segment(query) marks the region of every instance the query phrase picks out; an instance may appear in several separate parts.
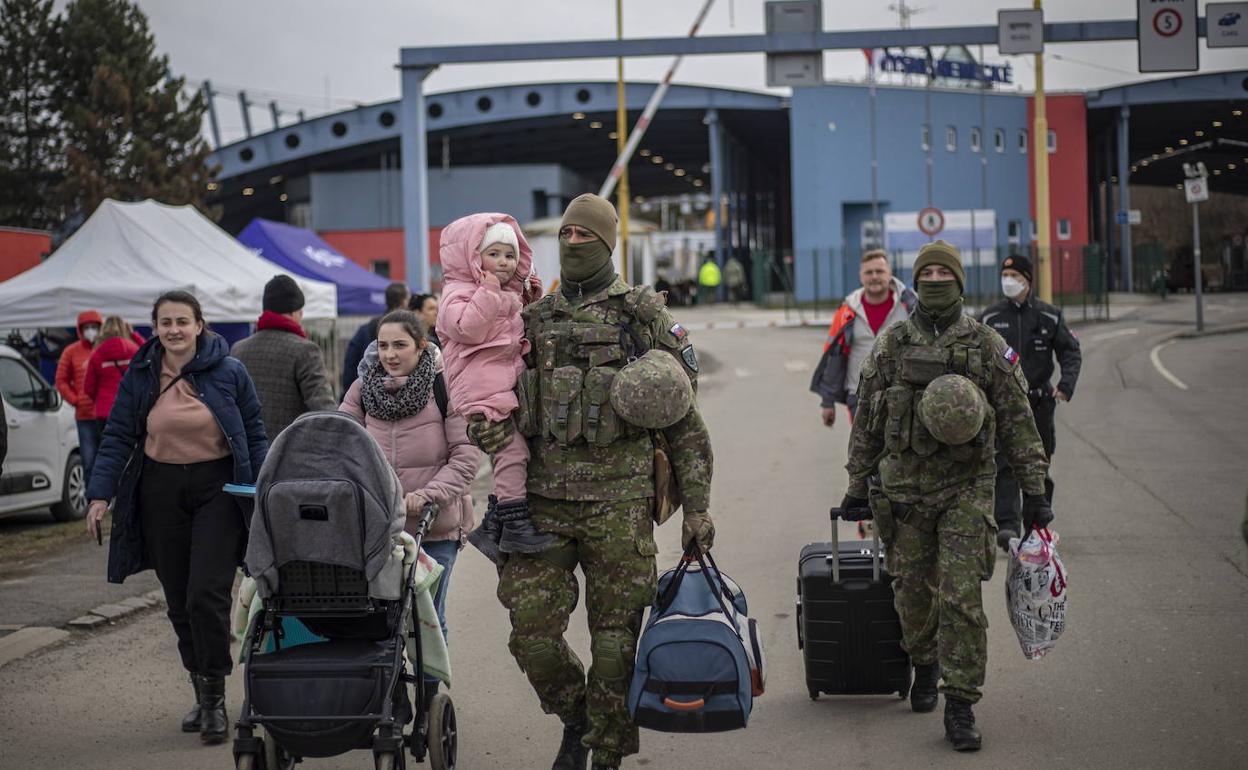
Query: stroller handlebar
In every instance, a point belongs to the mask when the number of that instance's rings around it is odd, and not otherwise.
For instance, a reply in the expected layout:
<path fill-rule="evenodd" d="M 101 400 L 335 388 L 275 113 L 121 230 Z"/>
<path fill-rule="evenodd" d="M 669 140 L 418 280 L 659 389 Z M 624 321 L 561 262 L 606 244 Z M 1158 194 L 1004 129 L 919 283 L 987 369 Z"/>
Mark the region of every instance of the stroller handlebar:
<path fill-rule="evenodd" d="M 422 507 L 419 522 L 419 531 L 422 537 L 427 534 L 437 516 L 439 509 L 438 505 L 432 502 L 428 502 Z"/>

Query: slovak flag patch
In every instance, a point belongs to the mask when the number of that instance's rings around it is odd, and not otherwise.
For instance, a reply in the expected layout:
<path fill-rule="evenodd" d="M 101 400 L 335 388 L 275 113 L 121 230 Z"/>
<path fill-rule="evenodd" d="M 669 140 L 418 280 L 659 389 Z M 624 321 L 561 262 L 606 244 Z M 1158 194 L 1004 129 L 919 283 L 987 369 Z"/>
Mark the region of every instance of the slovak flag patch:
<path fill-rule="evenodd" d="M 670 332 L 678 340 L 683 340 L 687 336 L 687 332 L 678 322 L 671 327 Z"/>
<path fill-rule="evenodd" d="M 1011 347 L 1007 346 L 1007 347 L 1003 354 L 1012 366 L 1017 363 L 1019 359 L 1018 353 Z"/>

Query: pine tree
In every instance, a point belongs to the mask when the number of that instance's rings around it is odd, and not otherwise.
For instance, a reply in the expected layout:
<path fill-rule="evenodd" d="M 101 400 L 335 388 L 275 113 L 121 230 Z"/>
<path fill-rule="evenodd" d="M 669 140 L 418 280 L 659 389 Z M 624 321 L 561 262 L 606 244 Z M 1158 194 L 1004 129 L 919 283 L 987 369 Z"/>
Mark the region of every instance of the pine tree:
<path fill-rule="evenodd" d="M 0 0 L 0 225 L 49 229 L 61 219 L 54 193 L 63 169 L 61 134 L 53 103 L 55 79 L 54 63 L 59 49 L 59 19 L 52 14 L 52 0 Z"/>
<path fill-rule="evenodd" d="M 211 170 L 205 164 L 210 149 L 200 134 L 205 106 L 202 94 L 184 97 L 185 79 L 171 76 L 167 56 L 159 55 L 145 16 L 131 0 L 76 0 L 68 6 L 62 30 L 63 44 L 56 101 L 64 124 L 66 139 L 66 173 L 58 192 L 67 212 L 88 215 L 107 197 L 131 201 L 150 197 L 171 204 L 202 204 Z"/>

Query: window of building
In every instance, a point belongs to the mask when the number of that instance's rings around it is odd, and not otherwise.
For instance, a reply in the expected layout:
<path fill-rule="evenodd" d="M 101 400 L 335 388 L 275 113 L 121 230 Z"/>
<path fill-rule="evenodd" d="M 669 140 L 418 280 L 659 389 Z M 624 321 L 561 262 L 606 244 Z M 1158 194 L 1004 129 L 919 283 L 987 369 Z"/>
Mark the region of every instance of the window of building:
<path fill-rule="evenodd" d="M 930 128 L 926 123 L 921 126 L 921 148 L 925 151 L 930 150 L 931 145 Z"/>
<path fill-rule="evenodd" d="M 1020 129 L 1018 133 L 1018 151 L 1021 153 L 1027 153 L 1028 137 L 1028 133 L 1026 129 Z"/>
<path fill-rule="evenodd" d="M 946 147 L 948 151 L 956 151 L 957 147 L 957 129 L 953 126 L 946 126 Z"/>
<path fill-rule="evenodd" d="M 1057 225 L 1057 236 L 1059 240 L 1069 240 L 1071 237 L 1071 224 L 1069 219 L 1059 219 Z"/>
<path fill-rule="evenodd" d="M 388 259 L 375 259 L 371 261 L 371 268 L 373 273 L 378 276 L 387 279 L 391 277 L 391 269 L 390 260 Z"/>
<path fill-rule="evenodd" d="M 994 141 L 995 151 L 998 153 L 1004 153 L 1006 143 L 1005 136 L 1005 131 L 999 128 L 994 131 Z"/>
<path fill-rule="evenodd" d="M 981 133 L 979 127 L 974 127 L 970 129 L 970 150 L 977 153 L 981 151 Z"/>
<path fill-rule="evenodd" d="M 1057 152 L 1057 139 L 1055 130 L 1049 129 L 1047 132 L 1047 152 L 1051 154 Z"/>

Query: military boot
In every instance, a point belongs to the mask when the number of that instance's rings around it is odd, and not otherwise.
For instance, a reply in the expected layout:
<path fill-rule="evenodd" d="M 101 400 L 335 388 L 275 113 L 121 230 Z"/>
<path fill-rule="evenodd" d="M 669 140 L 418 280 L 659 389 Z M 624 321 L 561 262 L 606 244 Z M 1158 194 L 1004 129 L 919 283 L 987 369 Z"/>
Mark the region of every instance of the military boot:
<path fill-rule="evenodd" d="M 557 541 L 553 535 L 539 532 L 531 521 L 527 499 L 500 502 L 497 507 L 497 517 L 502 523 L 502 534 L 498 548 L 504 553 L 538 553 L 553 547 Z"/>
<path fill-rule="evenodd" d="M 200 700 L 201 718 L 200 729 L 201 741 L 206 744 L 220 744 L 228 738 L 228 719 L 225 705 L 223 677 L 203 676 L 200 682 Z"/>
<path fill-rule="evenodd" d="M 944 722 L 946 737 L 956 751 L 978 751 L 982 745 L 982 736 L 976 725 L 971 702 L 959 698 L 946 696 L 945 704 Z"/>
<path fill-rule="evenodd" d="M 182 720 L 181 725 L 181 731 L 189 733 L 195 733 L 200 732 L 201 710 L 200 704 L 201 690 L 201 677 L 197 674 L 193 673 L 189 675 L 189 680 L 193 687 L 195 695 L 195 704 Z"/>
<path fill-rule="evenodd" d="M 920 713 L 927 713 L 932 711 L 936 708 L 938 701 L 938 684 L 940 677 L 940 668 L 938 663 L 922 665 L 916 665 L 914 680 L 909 695 L 912 711 Z"/>
<path fill-rule="evenodd" d="M 552 766 L 552 770 L 585 770 L 589 752 L 582 742 L 583 737 L 588 728 L 587 721 L 582 717 L 580 721 L 570 724 L 565 724 L 560 748 Z"/>
<path fill-rule="evenodd" d="M 616 753 L 599 749 L 595 749 L 592 763 L 591 764 L 591 770 L 618 770 L 621 762 L 621 757 Z"/>
<path fill-rule="evenodd" d="M 501 553 L 498 545 L 502 534 L 502 525 L 497 516 L 498 501 L 496 496 L 490 495 L 488 499 L 487 508 L 480 526 L 468 534 L 468 541 L 488 558 L 492 562 L 498 566 L 501 562 Z"/>

